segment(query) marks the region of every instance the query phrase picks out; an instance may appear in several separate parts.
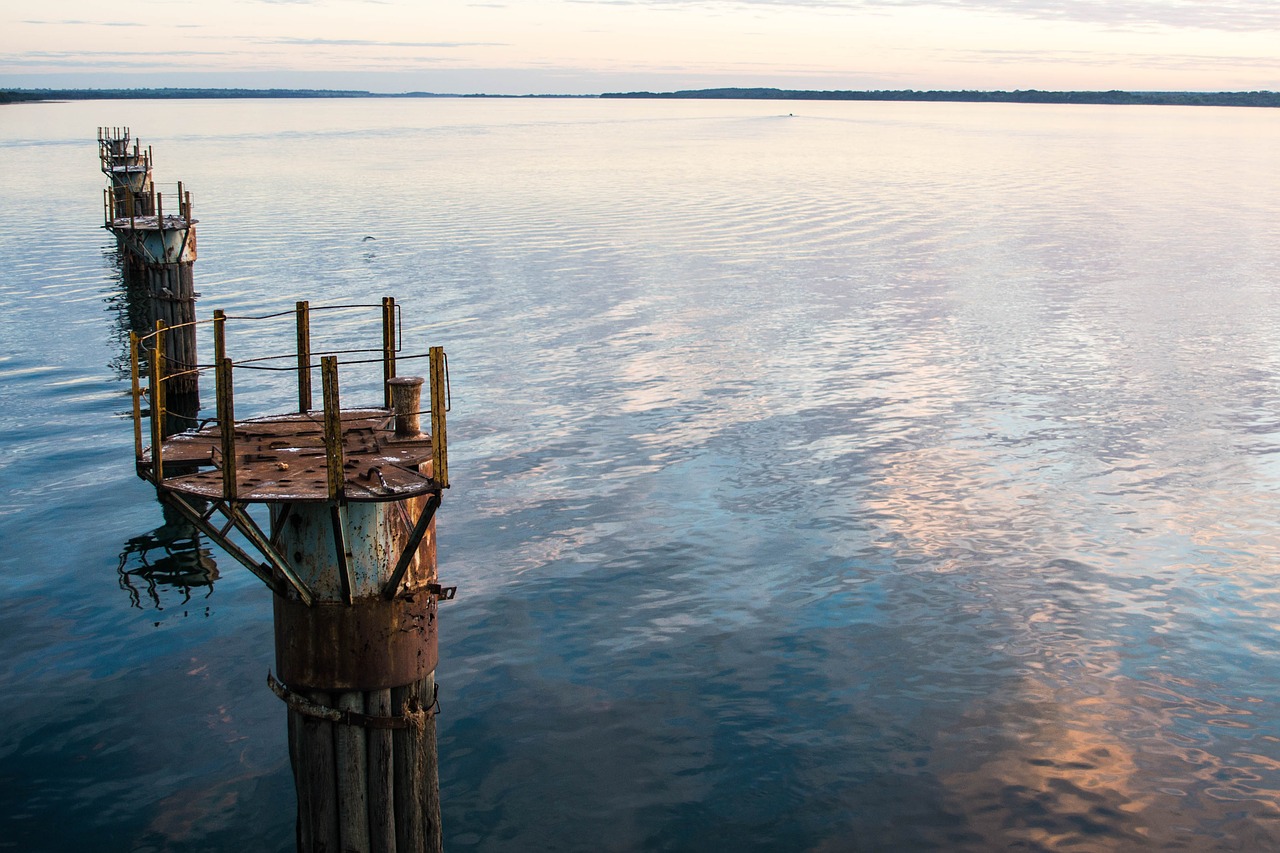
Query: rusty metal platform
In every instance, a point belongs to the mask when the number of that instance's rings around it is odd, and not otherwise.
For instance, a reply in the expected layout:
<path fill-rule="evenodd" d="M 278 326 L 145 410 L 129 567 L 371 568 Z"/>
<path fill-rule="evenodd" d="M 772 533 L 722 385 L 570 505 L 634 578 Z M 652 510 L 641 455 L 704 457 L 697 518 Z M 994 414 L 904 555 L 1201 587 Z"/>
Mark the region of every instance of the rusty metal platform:
<path fill-rule="evenodd" d="M 222 431 L 215 423 L 195 431 L 176 434 L 164 440 L 161 449 L 165 477 L 156 484 L 159 489 L 211 500 L 234 499 L 241 502 L 322 502 L 330 499 L 323 413 L 314 412 L 235 422 L 235 496 L 227 495 L 222 470 Z M 432 438 L 428 435 L 406 438 L 395 436 L 392 412 L 385 409 L 342 410 L 343 499 L 351 501 L 396 501 L 440 491 L 440 484 L 432 479 Z M 140 471 L 151 466 L 151 453 L 148 447 L 140 460 Z M 194 465 L 202 470 L 187 474 Z"/>

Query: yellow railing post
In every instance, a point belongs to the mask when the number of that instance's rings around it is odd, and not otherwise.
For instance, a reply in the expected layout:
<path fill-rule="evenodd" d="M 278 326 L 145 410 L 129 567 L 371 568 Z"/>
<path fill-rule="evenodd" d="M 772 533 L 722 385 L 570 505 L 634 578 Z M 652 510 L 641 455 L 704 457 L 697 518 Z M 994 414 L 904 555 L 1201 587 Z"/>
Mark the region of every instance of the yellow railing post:
<path fill-rule="evenodd" d="M 229 500 L 235 500 L 237 496 L 236 452 L 233 392 L 233 362 L 228 358 L 223 357 L 217 361 L 215 374 L 217 415 L 219 425 L 221 444 L 223 489 L 225 497 Z"/>
<path fill-rule="evenodd" d="M 214 310 L 213 315 L 214 355 L 215 371 L 226 356 L 225 333 L 225 312 L 221 310 Z"/>
<path fill-rule="evenodd" d="M 432 439 L 433 478 L 443 488 L 447 488 L 449 484 L 448 474 L 446 418 L 447 396 L 447 365 L 443 347 L 429 347 L 431 435 Z"/>
<path fill-rule="evenodd" d="M 383 297 L 382 302 L 383 363 L 384 408 L 391 409 L 392 404 L 389 380 L 396 376 L 395 354 L 396 350 L 395 330 L 395 302 L 393 297 Z"/>
<path fill-rule="evenodd" d="M 135 460 L 141 461 L 143 453 L 143 440 L 141 422 L 141 402 L 140 369 L 138 352 L 139 344 L 139 338 L 136 332 L 130 330 L 130 359 L 132 407 L 135 447 Z"/>
<path fill-rule="evenodd" d="M 333 356 L 326 356 L 321 358 L 324 416 L 324 431 L 327 466 L 328 492 L 330 501 L 340 501 L 343 496 L 345 485 L 342 430 L 337 367 L 337 358 Z"/>
<path fill-rule="evenodd" d="M 151 385 L 151 398 L 152 470 L 154 481 L 158 486 L 163 480 L 163 449 L 165 413 L 165 386 L 164 369 L 165 325 L 163 321 L 157 319 L 151 355 L 150 375 Z"/>
<path fill-rule="evenodd" d="M 305 414 L 312 409 L 310 323 L 309 325 L 309 301 L 297 301 L 296 306 L 297 366 L 299 413 Z"/>

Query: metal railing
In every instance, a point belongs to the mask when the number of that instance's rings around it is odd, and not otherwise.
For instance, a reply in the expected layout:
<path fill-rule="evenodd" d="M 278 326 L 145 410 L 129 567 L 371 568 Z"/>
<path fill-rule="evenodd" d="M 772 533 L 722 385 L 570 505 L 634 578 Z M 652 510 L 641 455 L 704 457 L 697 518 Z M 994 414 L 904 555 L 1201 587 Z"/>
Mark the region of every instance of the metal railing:
<path fill-rule="evenodd" d="M 426 353 L 402 354 L 402 313 L 392 297 L 385 297 L 379 305 L 338 305 L 311 307 L 307 301 L 297 301 L 294 311 L 255 316 L 230 316 L 215 310 L 213 319 L 169 326 L 158 320 L 154 331 L 146 334 L 130 333 L 130 364 L 135 453 L 140 473 L 159 487 L 165 480 L 164 451 L 167 386 L 177 378 L 213 373 L 215 379 L 216 417 L 198 424 L 202 428 L 212 423 L 218 426 L 224 494 L 229 500 L 236 500 L 235 374 L 237 370 L 293 371 L 296 375 L 298 414 L 308 416 L 313 410 L 312 371 L 320 369 L 322 384 L 322 424 L 329 471 L 329 498 L 336 500 L 342 491 L 342 413 L 338 390 L 338 365 L 343 364 L 382 364 L 383 409 L 392 410 L 390 380 L 397 376 L 397 364 L 424 359 L 428 362 L 429 406 L 416 414 L 431 414 L 432 478 L 440 487 L 448 488 L 446 413 L 451 407 L 448 361 L 442 347 L 430 347 Z M 331 349 L 317 352 L 312 349 L 311 317 L 319 312 L 377 309 L 381 310 L 381 341 L 378 347 Z M 290 316 L 295 319 L 296 345 L 293 352 L 258 356 L 237 362 L 227 356 L 226 333 L 228 323 L 264 321 Z M 168 373 L 165 336 L 173 334 L 195 334 L 197 327 L 211 324 L 214 341 L 214 362 Z M 149 418 L 150 459 L 144 447 L 143 415 Z M 142 363 L 145 352 L 148 370 L 144 387 Z M 293 362 L 286 365 L 272 364 L 279 361 Z M 144 414 L 143 400 L 149 404 Z"/>

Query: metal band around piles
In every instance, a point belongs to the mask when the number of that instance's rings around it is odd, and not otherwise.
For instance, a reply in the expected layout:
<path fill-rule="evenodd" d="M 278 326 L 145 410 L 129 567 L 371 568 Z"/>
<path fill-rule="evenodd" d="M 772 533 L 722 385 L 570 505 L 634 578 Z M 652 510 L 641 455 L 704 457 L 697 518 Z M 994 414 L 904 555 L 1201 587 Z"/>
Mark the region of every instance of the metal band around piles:
<path fill-rule="evenodd" d="M 271 690 L 293 710 L 303 715 L 344 725 L 368 728 L 389 730 L 414 728 L 422 729 L 427 718 L 438 713 L 438 702 L 433 694 L 431 707 L 411 707 L 406 703 L 398 716 L 371 715 L 355 711 L 330 707 L 312 701 L 290 689 L 268 672 L 267 683 Z"/>

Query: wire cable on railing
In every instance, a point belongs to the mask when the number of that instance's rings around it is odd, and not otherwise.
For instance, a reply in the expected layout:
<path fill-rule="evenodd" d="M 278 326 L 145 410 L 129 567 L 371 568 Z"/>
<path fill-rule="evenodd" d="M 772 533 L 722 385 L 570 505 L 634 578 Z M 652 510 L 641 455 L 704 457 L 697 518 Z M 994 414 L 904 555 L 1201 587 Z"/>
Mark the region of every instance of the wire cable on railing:
<path fill-rule="evenodd" d="M 225 315 L 221 320 L 254 321 L 259 321 L 296 316 L 296 310 L 290 310 L 261 315 Z M 308 308 L 311 313 L 326 311 L 381 308 L 381 304 L 347 304 L 345 305 L 317 306 Z M 167 325 L 163 331 L 168 331 L 185 328 L 212 324 L 219 321 L 211 317 L 210 319 L 191 321 L 179 324 Z M 139 336 L 139 341 L 144 341 L 155 336 L 158 332 L 153 330 Z M 397 304 L 395 308 L 398 324 L 402 313 L 401 306 Z"/>
<path fill-rule="evenodd" d="M 266 356 L 233 362 L 233 367 L 241 369 L 286 372 L 294 372 L 298 369 L 296 364 L 286 367 L 274 367 L 258 364 L 263 361 L 287 359 L 296 359 L 296 354 L 286 354 L 275 356 Z M 216 365 L 209 363 L 202 363 L 179 373 L 166 373 L 164 377 L 166 380 L 185 375 L 215 371 Z M 356 359 L 339 362 L 343 365 L 378 364 L 382 363 L 382 359 Z M 351 354 L 382 351 L 375 349 L 357 349 L 326 352 L 320 355 Z M 397 356 L 399 361 L 411 361 L 429 358 L 428 352 Z M 320 368 L 319 363 L 311 362 L 306 365 L 309 370 L 316 370 Z"/>
<path fill-rule="evenodd" d="M 297 360 L 297 353 L 284 353 L 282 354 L 262 356 L 235 361 L 234 366 L 241 367 L 260 362 L 288 359 Z M 382 352 L 382 348 L 356 348 L 352 349 L 329 350 L 311 353 L 312 356 L 320 356 Z M 349 361 L 340 362 L 343 364 L 370 363 L 370 360 L 360 361 Z M 265 368 L 268 369 L 282 369 L 297 370 L 296 363 L 292 368 Z M 318 366 L 315 362 L 310 362 L 309 367 L 313 370 Z M 404 356 L 409 359 L 415 356 Z"/>
<path fill-rule="evenodd" d="M 194 368 L 190 368 L 185 370 L 174 372 L 165 371 L 163 374 L 164 381 L 168 382 L 177 379 L 189 376 L 197 376 L 204 371 L 199 365 Z"/>
<path fill-rule="evenodd" d="M 215 315 L 213 319 L 162 326 L 153 331 L 133 337 L 135 368 L 135 419 L 140 420 L 139 401 L 152 402 L 150 389 L 138 387 L 137 365 L 153 361 L 149 357 L 166 334 L 207 324 L 214 324 L 215 350 L 225 354 L 225 321 L 258 321 L 301 317 L 301 329 L 309 312 L 366 310 L 381 307 L 383 311 L 383 348 L 361 347 L 312 352 L 301 334 L 298 351 L 259 356 L 236 362 L 219 358 L 227 367 L 299 374 L 299 388 L 308 388 L 307 375 L 318 368 L 325 370 L 328 364 L 350 366 L 382 364 L 385 379 L 394 376 L 397 358 L 402 363 L 431 359 L 432 383 L 442 381 L 442 396 L 433 395 L 432 405 L 406 414 L 432 416 L 434 429 L 436 419 L 451 408 L 451 385 L 446 356 L 438 366 L 434 358 L 444 355 L 442 348 L 434 347 L 428 352 L 402 353 L 402 307 L 387 298 L 381 305 L 359 304 L 320 306 L 308 309 L 304 302 L 298 309 L 258 315 Z M 335 423 L 345 432 L 352 425 L 379 430 L 387 430 L 395 416 L 389 401 L 328 413 L 330 427 Z M 170 382 L 198 377 L 201 373 L 219 370 L 216 364 L 192 364 L 157 352 L 159 360 L 149 372 L 161 381 L 161 389 Z M 300 411 L 295 415 L 285 415 L 286 419 L 296 418 L 305 433 L 325 429 L 325 420 L 320 410 L 311 407 L 307 394 L 299 399 Z M 195 425 L 202 430 L 219 423 L 218 417 L 200 419 L 198 415 L 166 411 L 170 418 Z M 230 428 L 245 427 L 255 423 L 279 421 L 279 414 L 231 420 Z M 394 306 L 394 328 L 390 324 L 389 305 Z M 336 356 L 374 356 L 341 360 Z M 181 368 L 173 373 L 166 373 L 165 367 Z M 438 426 L 441 440 L 443 436 L 443 421 Z M 365 380 L 364 371 L 358 371 Z"/>
<path fill-rule="evenodd" d="M 201 419 L 197 416 L 182 414 L 171 409 L 167 409 L 166 412 L 167 417 L 173 420 L 177 420 L 188 421 L 196 424 L 198 427 L 202 425 Z"/>
<path fill-rule="evenodd" d="M 296 360 L 296 353 L 285 353 L 285 354 L 265 356 L 234 361 L 233 366 L 239 368 L 296 371 L 297 365 L 285 368 L 250 367 L 260 362 L 288 359 Z M 382 353 L 382 349 L 365 348 L 355 349 L 326 351 L 312 354 L 323 356 L 343 354 L 354 354 L 376 352 Z M 408 361 L 429 358 L 429 353 L 416 353 L 405 355 L 398 355 L 398 361 Z M 341 365 L 382 363 L 380 359 L 341 360 Z M 216 370 L 216 365 L 209 363 L 196 363 L 192 369 L 201 371 Z M 318 369 L 321 365 L 314 361 L 308 363 L 307 367 L 312 370 Z"/>
<path fill-rule="evenodd" d="M 296 358 L 295 354 L 284 356 L 272 356 L 235 362 L 232 367 L 245 369 L 287 372 L 297 372 L 297 364 L 287 367 L 275 367 L 262 365 L 257 362 L 285 358 Z M 382 364 L 382 359 L 354 359 L 340 362 L 341 365 Z M 427 353 L 398 356 L 398 361 L 420 360 L 429 357 Z M 381 350 L 373 350 L 362 349 L 358 350 L 343 350 L 324 354 L 326 355 L 339 353 L 350 354 L 365 352 L 381 352 Z M 319 369 L 320 365 L 316 363 L 308 363 L 307 368 L 311 370 Z"/>
<path fill-rule="evenodd" d="M 339 422 L 344 424 L 361 423 L 380 419 L 387 424 L 394 418 L 394 414 L 379 407 L 371 407 L 366 409 L 346 410 L 339 414 Z M 280 422 L 281 416 L 276 414 L 257 417 L 238 418 L 234 421 L 234 425 L 250 425 L 264 423 L 276 424 Z M 290 417 L 310 422 L 323 429 L 324 418 L 322 410 L 314 410 L 304 413 L 295 413 Z M 204 418 L 186 417 L 185 419 L 197 421 L 201 429 L 210 425 L 216 426 L 221 423 L 217 417 Z M 430 408 L 411 413 L 419 416 L 431 414 Z"/>
<path fill-rule="evenodd" d="M 296 308 L 291 310 L 262 315 L 226 315 L 225 320 L 238 320 L 253 321 L 274 319 L 282 317 L 296 317 Z M 308 310 L 312 313 L 323 311 L 375 308 L 381 309 L 381 304 L 347 304 L 343 305 L 310 306 Z M 399 305 L 396 312 L 400 311 Z"/>

